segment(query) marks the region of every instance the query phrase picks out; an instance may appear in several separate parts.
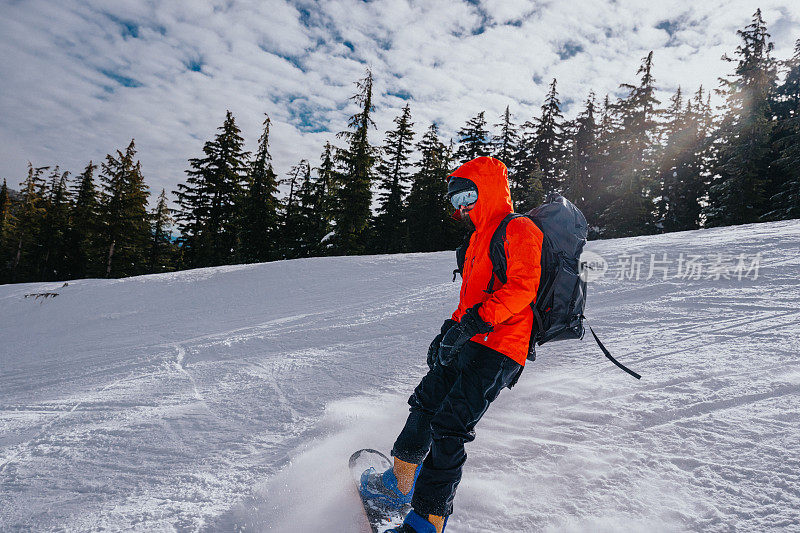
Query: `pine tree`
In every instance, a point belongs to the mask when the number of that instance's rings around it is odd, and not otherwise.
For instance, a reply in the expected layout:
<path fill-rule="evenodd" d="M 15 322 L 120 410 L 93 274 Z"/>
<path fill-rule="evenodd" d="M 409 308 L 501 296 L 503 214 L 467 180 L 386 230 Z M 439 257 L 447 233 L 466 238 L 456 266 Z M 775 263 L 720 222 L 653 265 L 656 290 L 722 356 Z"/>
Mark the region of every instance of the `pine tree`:
<path fill-rule="evenodd" d="M 277 177 L 272 167 L 272 160 L 269 149 L 270 118 L 266 115 L 263 132 L 259 140 L 259 147 L 249 172 L 247 188 L 243 196 L 242 215 L 240 225 L 240 256 L 245 263 L 270 261 L 279 257 L 278 210 L 277 194 L 278 190 Z"/>
<path fill-rule="evenodd" d="M 236 251 L 238 211 L 237 201 L 241 196 L 242 186 L 246 179 L 246 160 L 249 154 L 243 150 L 244 140 L 231 112 L 227 111 L 225 120 L 214 140 L 206 142 L 203 148 L 204 157 L 190 159 L 190 168 L 186 184 L 179 184 L 176 193 L 179 209 L 176 214 L 179 225 L 184 260 L 191 266 L 214 266 L 227 263 Z"/>
<path fill-rule="evenodd" d="M 783 148 L 780 158 L 775 162 L 787 171 L 785 181 L 771 198 L 772 210 L 766 215 L 772 219 L 787 219 L 800 218 L 800 114 L 784 125 L 787 129 L 791 128 L 791 133 L 784 138 Z"/>
<path fill-rule="evenodd" d="M 600 207 L 597 203 L 596 178 L 597 144 L 597 126 L 595 120 L 596 105 L 594 93 L 590 93 L 584 109 L 575 120 L 567 154 L 565 192 L 566 196 L 581 209 L 590 225 L 597 225 Z"/>
<path fill-rule="evenodd" d="M 493 125 L 499 129 L 499 134 L 494 136 L 492 140 L 493 152 L 493 156 L 498 159 L 506 165 L 508 172 L 508 178 L 512 196 L 512 199 L 516 199 L 520 193 L 521 184 L 520 179 L 517 174 L 517 155 L 520 149 L 519 143 L 520 141 L 516 125 L 512 121 L 509 105 L 507 106 L 500 123 Z"/>
<path fill-rule="evenodd" d="M 783 83 L 776 89 L 772 107 L 779 121 L 788 118 L 797 116 L 797 111 L 800 106 L 800 38 L 795 43 L 795 47 L 792 57 L 782 62 L 782 65 L 785 70 L 785 77 Z"/>
<path fill-rule="evenodd" d="M 311 168 L 308 162 L 304 160 L 304 166 L 302 180 L 297 195 L 297 210 L 296 210 L 298 233 L 299 237 L 296 255 L 299 257 L 310 257 L 314 255 L 319 247 L 320 236 L 316 233 L 318 229 L 315 206 L 316 204 L 316 184 L 312 179 L 312 175 Z"/>
<path fill-rule="evenodd" d="M 304 216 L 306 206 L 302 202 L 307 202 L 310 186 L 310 166 L 308 161 L 302 159 L 298 164 L 292 167 L 283 183 L 289 185 L 289 191 L 283 213 L 283 219 L 281 227 L 282 243 L 282 258 L 289 259 L 302 257 L 304 248 L 305 234 L 307 226 Z M 301 190 L 305 185 L 306 191 Z M 307 194 L 303 198 L 301 194 Z"/>
<path fill-rule="evenodd" d="M 707 203 L 708 193 L 717 157 L 718 146 L 716 142 L 716 120 L 713 114 L 710 91 L 705 93 L 702 85 L 696 93 L 691 104 L 693 115 L 691 115 L 695 137 L 694 147 L 691 154 L 692 160 L 689 166 L 692 178 L 686 181 L 682 196 L 683 206 L 680 210 L 684 229 L 694 229 L 702 226 L 704 222 L 703 215 L 703 204 Z"/>
<path fill-rule="evenodd" d="M 541 117 L 535 119 L 535 125 L 534 142 L 532 147 L 531 156 L 538 164 L 541 174 L 541 180 L 546 194 L 561 191 L 563 186 L 564 132 L 563 117 L 560 108 L 560 102 L 556 88 L 557 82 L 555 77 L 550 85 L 547 95 L 541 109 Z"/>
<path fill-rule="evenodd" d="M 680 86 L 670 100 L 670 104 L 665 113 L 667 120 L 663 127 L 664 144 L 660 158 L 660 166 L 658 180 L 660 184 L 660 194 L 655 202 L 658 214 L 658 224 L 662 230 L 668 232 L 677 230 L 678 223 L 676 219 L 676 203 L 678 199 L 680 182 L 686 178 L 686 172 L 685 149 L 688 139 L 685 139 L 690 119 L 690 109 L 684 109 L 682 90 Z"/>
<path fill-rule="evenodd" d="M 701 202 L 706 176 L 706 155 L 710 145 L 708 136 L 710 124 L 710 104 L 704 100 L 703 88 L 701 86 L 694 98 L 689 100 L 684 107 L 682 94 L 680 88 L 672 98 L 670 106 L 666 112 L 668 119 L 664 127 L 664 144 L 660 158 L 659 180 L 660 186 L 660 194 L 656 205 L 658 212 L 658 223 L 664 232 L 698 229 L 700 222 Z"/>
<path fill-rule="evenodd" d="M 131 141 L 124 153 L 118 150 L 116 156 L 108 154 L 102 166 L 101 180 L 102 184 L 100 214 L 102 242 L 106 251 L 104 255 L 104 277 L 121 277 L 145 273 L 147 265 L 147 252 L 150 239 L 150 227 L 147 206 L 149 193 L 142 174 L 140 161 L 135 161 L 136 152 L 134 140 Z"/>
<path fill-rule="evenodd" d="M 97 252 L 99 205 L 94 179 L 94 175 L 97 165 L 90 161 L 78 179 L 77 185 L 71 194 L 75 199 L 70 215 L 70 223 L 67 237 L 69 270 L 71 278 L 82 278 L 92 273 L 99 273 L 96 260 Z"/>
<path fill-rule="evenodd" d="M 512 197 L 517 212 L 526 212 L 523 208 L 529 205 L 523 198 L 530 198 L 530 191 L 525 190 L 528 184 L 537 180 L 541 181 L 541 169 L 533 154 L 533 149 L 536 139 L 536 125 L 534 119 L 523 123 L 518 132 L 519 137 L 516 151 L 512 157 L 514 172 L 514 179 L 509 178 Z"/>
<path fill-rule="evenodd" d="M 379 197 L 378 215 L 375 219 L 375 244 L 373 248 L 376 253 L 396 253 L 404 251 L 407 245 L 404 231 L 406 227 L 403 217 L 405 209 L 404 203 L 409 173 L 409 162 L 414 134 L 412 127 L 410 107 L 408 103 L 394 120 L 396 128 L 386 133 L 381 160 L 377 168 L 378 173 L 381 178 L 380 185 L 382 192 Z"/>
<path fill-rule="evenodd" d="M 543 184 L 543 174 L 538 164 L 538 161 L 534 160 L 534 165 L 531 171 L 525 176 L 518 193 L 518 197 L 514 201 L 515 210 L 520 213 L 524 213 L 542 204 L 546 196 Z"/>
<path fill-rule="evenodd" d="M 34 168 L 29 161 L 27 177 L 21 184 L 20 194 L 21 196 L 15 217 L 17 222 L 11 229 L 11 234 L 9 242 L 11 246 L 10 273 L 10 281 L 31 281 L 35 279 L 32 275 L 35 271 L 36 259 L 39 255 L 38 245 L 40 233 L 41 222 L 45 212 L 45 201 L 43 195 L 45 191 L 45 183 L 41 176 L 50 167 L 40 167 Z"/>
<path fill-rule="evenodd" d="M 334 243 L 336 252 L 346 255 L 360 254 L 365 252 L 370 241 L 369 233 L 371 216 L 371 185 L 373 177 L 373 168 L 376 158 L 376 149 L 369 144 L 368 134 L 370 127 L 375 127 L 371 115 L 374 109 L 372 101 L 373 79 L 371 71 L 367 70 L 366 77 L 356 83 L 358 91 L 351 98 L 361 110 L 350 117 L 348 124 L 349 131 L 339 132 L 338 137 L 348 141 L 348 148 L 337 151 L 343 168 L 342 184 L 338 191 L 335 215 L 335 238 Z"/>
<path fill-rule="evenodd" d="M 800 218 L 800 40 L 797 40 L 793 56 L 784 63 L 786 74 L 784 81 L 776 90 L 772 106 L 776 117 L 775 133 L 772 141 L 773 149 L 777 154 L 774 166 L 779 179 L 771 193 L 769 211 L 763 218 L 770 219 L 785 219 Z"/>
<path fill-rule="evenodd" d="M 157 205 L 150 218 L 151 222 L 151 235 L 149 259 L 148 271 L 151 273 L 167 272 L 172 270 L 171 259 L 174 251 L 172 245 L 170 228 L 174 221 L 171 216 L 171 211 L 168 206 L 165 189 L 164 188 L 158 198 Z"/>
<path fill-rule="evenodd" d="M 192 169 L 186 171 L 187 176 L 186 183 L 180 183 L 177 190 L 173 191 L 176 197 L 176 202 L 179 208 L 175 213 L 179 234 L 178 243 L 180 248 L 181 268 L 189 268 L 202 265 L 204 261 L 202 243 L 203 232 L 208 219 L 210 207 L 210 187 L 206 180 L 206 175 L 202 170 L 201 159 L 190 159 L 189 162 Z"/>
<path fill-rule="evenodd" d="M 476 116 L 468 120 L 464 128 L 458 130 L 458 147 L 455 156 L 457 161 L 463 164 L 465 162 L 481 156 L 487 156 L 491 153 L 491 148 L 489 132 L 486 128 L 485 112 L 483 111 Z"/>
<path fill-rule="evenodd" d="M 41 223 L 39 243 L 40 250 L 37 267 L 38 279 L 46 281 L 57 279 L 65 275 L 67 268 L 65 257 L 66 253 L 66 238 L 69 224 L 70 198 L 67 183 L 69 172 L 61 172 L 57 165 L 51 173 L 48 185 L 48 189 L 44 204 L 45 211 Z"/>
<path fill-rule="evenodd" d="M 447 190 L 446 180 L 452 160 L 448 149 L 439 139 L 437 126 L 433 124 L 428 129 L 416 147 L 421 154 L 421 159 L 417 165 L 417 170 L 413 176 L 411 190 L 408 197 L 406 218 L 409 238 L 409 252 L 428 252 L 455 248 L 459 240 L 459 228 L 450 215 L 452 208 L 447 200 L 446 194 Z"/>
<path fill-rule="evenodd" d="M 653 190 L 656 185 L 656 165 L 657 125 L 656 118 L 660 112 L 657 107 L 660 102 L 655 98 L 655 81 L 652 75 L 652 51 L 644 59 L 637 73 L 641 76 L 639 85 L 621 84 L 630 93 L 613 107 L 618 117 L 618 128 L 613 133 L 613 139 L 608 156 L 613 165 L 612 171 L 616 173 L 615 179 L 609 184 L 611 201 L 601 216 L 605 236 L 620 237 L 654 233 L 657 229 L 655 222 L 655 209 L 653 203 Z"/>
<path fill-rule="evenodd" d="M 589 239 L 595 239 L 603 236 L 603 213 L 612 200 L 610 186 L 615 176 L 614 160 L 618 153 L 616 134 L 619 129 L 616 115 L 608 94 L 604 97 L 599 119 L 597 124 L 596 145 L 596 150 L 594 158 L 593 186 L 592 197 L 588 202 L 589 208 L 585 213 L 587 217 Z"/>
<path fill-rule="evenodd" d="M 337 149 L 327 141 L 321 156 L 321 165 L 316 168 L 317 174 L 314 190 L 314 198 L 313 202 L 315 215 L 314 236 L 316 243 L 313 249 L 315 254 L 325 255 L 330 252 L 333 244 L 330 240 L 333 235 L 332 229 L 336 211 L 336 204 L 341 181 L 341 174 L 337 172 L 336 162 L 338 158 L 335 154 Z"/>
<path fill-rule="evenodd" d="M 737 31 L 743 42 L 736 50 L 737 58 L 723 57 L 726 61 L 737 63 L 732 77 L 720 79 L 722 87 L 721 92 L 725 95 L 727 111 L 720 126 L 718 142 L 720 146 L 718 165 L 709 190 L 709 204 L 705 211 L 707 226 L 738 224 L 757 221 L 766 211 L 767 188 L 770 180 L 771 137 L 773 128 L 769 97 L 774 88 L 777 73 L 775 63 L 770 54 L 773 47 L 759 8 L 754 15 L 752 22 L 743 30 Z"/>
<path fill-rule="evenodd" d="M 4 178 L 2 187 L 0 189 L 0 240 L 3 236 L 7 225 L 11 218 L 11 202 L 6 180 Z"/>
<path fill-rule="evenodd" d="M 696 195 L 700 203 L 707 202 L 708 192 L 714 170 L 715 162 L 717 158 L 718 147 L 716 141 L 717 134 L 716 130 L 718 122 L 713 113 L 710 92 L 706 92 L 704 97 L 703 87 L 701 86 L 695 95 L 694 106 L 696 113 L 698 143 L 695 150 L 695 165 L 700 178 L 699 189 Z M 703 225 L 702 212 L 702 206 L 700 210 L 701 226 Z"/>
<path fill-rule="evenodd" d="M 2 187 L 0 187 L 0 283 L 5 283 L 9 278 L 9 271 L 8 269 L 11 256 L 10 236 L 14 221 L 12 211 L 12 204 L 6 181 L 4 178 Z"/>

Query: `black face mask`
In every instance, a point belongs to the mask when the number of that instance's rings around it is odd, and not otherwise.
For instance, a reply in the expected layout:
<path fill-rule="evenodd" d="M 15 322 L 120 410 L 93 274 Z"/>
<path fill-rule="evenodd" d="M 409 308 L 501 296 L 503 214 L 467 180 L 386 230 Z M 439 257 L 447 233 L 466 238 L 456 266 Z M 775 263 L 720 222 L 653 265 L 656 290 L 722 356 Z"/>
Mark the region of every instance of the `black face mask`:
<path fill-rule="evenodd" d="M 465 229 L 470 233 L 474 232 L 476 228 L 470 217 L 468 213 L 463 216 L 464 217 L 460 216 L 460 211 L 455 211 L 455 217 L 459 221 L 459 225 Z"/>

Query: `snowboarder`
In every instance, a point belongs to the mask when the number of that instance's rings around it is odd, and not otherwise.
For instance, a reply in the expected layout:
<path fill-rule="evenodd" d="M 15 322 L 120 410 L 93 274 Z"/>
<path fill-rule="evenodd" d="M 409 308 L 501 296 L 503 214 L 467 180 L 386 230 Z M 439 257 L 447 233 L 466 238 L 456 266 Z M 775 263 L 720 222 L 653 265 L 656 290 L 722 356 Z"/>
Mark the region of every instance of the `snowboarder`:
<path fill-rule="evenodd" d="M 505 284 L 493 278 L 488 246 L 494 230 L 513 209 L 505 164 L 491 157 L 479 157 L 462 165 L 448 177 L 448 197 L 462 219 L 471 222 L 475 228 L 466 251 L 458 307 L 432 342 L 427 353 L 429 369 L 409 399 L 410 414 L 392 449 L 393 467 L 381 473 L 370 468 L 361 478 L 360 492 L 365 500 L 374 499 L 384 505 L 396 508 L 411 505 L 402 527 L 390 531 L 397 533 L 442 533 L 453 508 L 454 497 L 466 458 L 464 445 L 475 438 L 474 427 L 504 387 L 511 388 L 519 377 L 528 355 L 534 317 L 529 305 L 535 298 L 539 283 L 542 233 L 530 219 L 522 217 L 511 220 L 506 231 L 507 280 Z"/>

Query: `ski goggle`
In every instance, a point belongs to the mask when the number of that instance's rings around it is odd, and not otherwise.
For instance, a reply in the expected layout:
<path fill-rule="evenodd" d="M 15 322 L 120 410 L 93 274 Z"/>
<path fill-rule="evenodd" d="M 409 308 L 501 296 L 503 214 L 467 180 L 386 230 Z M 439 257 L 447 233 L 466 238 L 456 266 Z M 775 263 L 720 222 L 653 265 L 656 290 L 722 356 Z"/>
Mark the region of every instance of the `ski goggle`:
<path fill-rule="evenodd" d="M 463 206 L 469 206 L 473 204 L 477 201 L 478 197 L 478 191 L 473 189 L 469 189 L 467 190 L 463 190 L 459 192 L 454 193 L 450 198 L 450 200 L 455 209 L 459 209 Z"/>

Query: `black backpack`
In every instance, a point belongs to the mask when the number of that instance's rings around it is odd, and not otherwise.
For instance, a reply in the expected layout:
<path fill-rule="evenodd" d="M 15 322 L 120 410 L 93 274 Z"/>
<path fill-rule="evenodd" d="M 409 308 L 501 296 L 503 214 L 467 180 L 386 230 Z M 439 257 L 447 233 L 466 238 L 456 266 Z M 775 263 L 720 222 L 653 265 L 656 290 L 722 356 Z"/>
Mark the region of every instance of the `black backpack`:
<path fill-rule="evenodd" d="M 587 285 L 584 273 L 585 265 L 579 261 L 587 238 L 588 227 L 585 217 L 578 208 L 561 195 L 551 193 L 542 205 L 524 214 L 511 213 L 503 219 L 493 234 L 490 243 L 490 254 L 493 270 L 486 292 L 492 293 L 495 278 L 505 285 L 507 281 L 507 261 L 504 244 L 508 222 L 523 215 L 533 221 L 543 234 L 541 257 L 541 275 L 536 300 L 530 304 L 535 320 L 532 331 L 528 359 L 535 359 L 535 343 L 541 345 L 547 342 L 571 339 L 582 339 L 585 332 L 583 324 Z M 619 367 L 637 379 L 642 377 L 614 359 L 590 327 L 593 336 L 606 357 Z M 466 249 L 466 242 L 456 250 L 459 272 L 463 265 Z"/>

